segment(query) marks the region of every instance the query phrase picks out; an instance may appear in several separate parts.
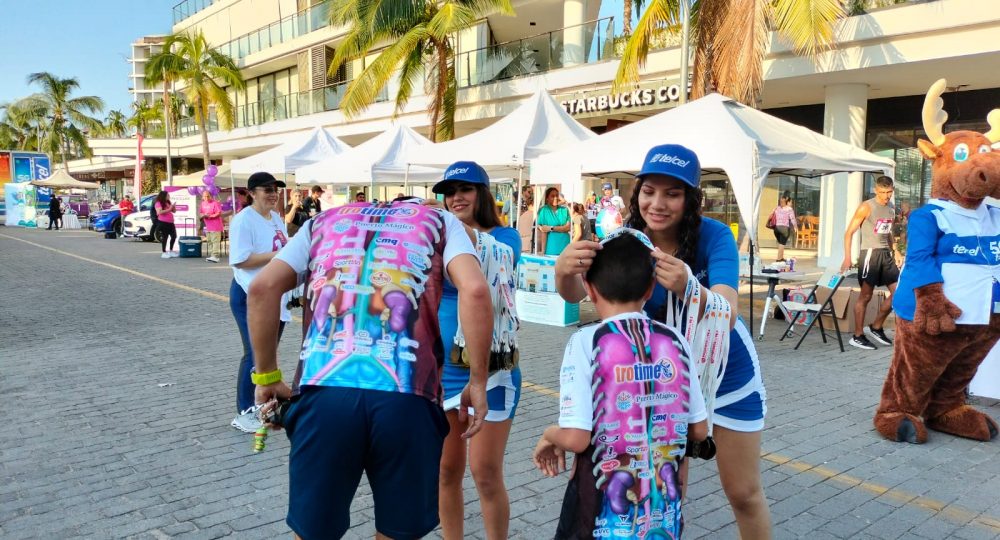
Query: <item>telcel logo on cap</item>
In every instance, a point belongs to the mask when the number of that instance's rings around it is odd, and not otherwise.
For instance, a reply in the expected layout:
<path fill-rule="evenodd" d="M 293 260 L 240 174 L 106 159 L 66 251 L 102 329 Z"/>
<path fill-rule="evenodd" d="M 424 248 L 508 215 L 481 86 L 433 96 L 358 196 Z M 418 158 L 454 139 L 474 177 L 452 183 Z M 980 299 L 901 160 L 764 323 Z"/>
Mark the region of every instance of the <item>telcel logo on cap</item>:
<path fill-rule="evenodd" d="M 664 154 L 656 153 L 650 158 L 649 163 L 654 163 L 658 162 L 663 163 L 668 163 L 676 165 L 680 167 L 685 168 L 689 165 L 690 161 L 688 160 L 684 160 L 668 154 Z"/>
<path fill-rule="evenodd" d="M 469 167 L 462 168 L 459 167 L 448 170 L 444 176 L 444 179 L 448 179 L 456 175 L 460 174 L 464 174 L 469 171 Z"/>

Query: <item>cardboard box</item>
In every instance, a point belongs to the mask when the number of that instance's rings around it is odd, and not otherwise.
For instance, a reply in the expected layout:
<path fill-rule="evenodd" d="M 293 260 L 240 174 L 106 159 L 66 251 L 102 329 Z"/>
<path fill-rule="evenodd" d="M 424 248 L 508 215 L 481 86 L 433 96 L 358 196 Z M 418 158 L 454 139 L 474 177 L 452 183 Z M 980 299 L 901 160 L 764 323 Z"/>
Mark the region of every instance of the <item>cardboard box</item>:
<path fill-rule="evenodd" d="M 557 293 L 540 293 L 518 290 L 515 294 L 515 302 L 518 316 L 521 321 L 564 327 L 579 322 L 579 304 L 565 302 Z"/>
<path fill-rule="evenodd" d="M 521 256 L 517 271 L 518 275 L 518 290 L 534 293 L 556 293 L 555 272 L 556 256 L 530 255 L 525 254 Z"/>

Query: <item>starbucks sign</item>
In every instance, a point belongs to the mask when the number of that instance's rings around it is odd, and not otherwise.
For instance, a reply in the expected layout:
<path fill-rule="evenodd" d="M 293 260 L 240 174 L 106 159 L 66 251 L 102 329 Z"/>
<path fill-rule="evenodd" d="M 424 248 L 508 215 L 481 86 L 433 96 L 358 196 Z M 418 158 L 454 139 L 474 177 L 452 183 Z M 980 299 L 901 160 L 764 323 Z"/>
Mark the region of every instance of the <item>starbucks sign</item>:
<path fill-rule="evenodd" d="M 631 111 L 658 108 L 678 101 L 681 94 L 681 86 L 677 84 L 661 84 L 643 85 L 636 89 L 617 93 L 606 90 L 572 94 L 561 96 L 560 105 L 570 114 L 577 117 L 612 113 L 620 111 Z"/>

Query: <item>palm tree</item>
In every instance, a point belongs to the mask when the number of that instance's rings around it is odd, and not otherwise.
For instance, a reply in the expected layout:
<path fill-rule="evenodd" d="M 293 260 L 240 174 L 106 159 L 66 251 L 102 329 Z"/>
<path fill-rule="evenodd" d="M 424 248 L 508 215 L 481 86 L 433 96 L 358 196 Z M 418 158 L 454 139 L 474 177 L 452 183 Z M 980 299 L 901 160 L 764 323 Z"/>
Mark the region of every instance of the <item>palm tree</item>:
<path fill-rule="evenodd" d="M 632 34 L 632 29 L 633 7 L 634 6 L 636 12 L 641 12 L 643 8 L 644 0 L 623 0 L 623 35 L 628 36 Z"/>
<path fill-rule="evenodd" d="M 0 104 L 0 110 L 3 110 L 3 115 L 0 119 L 0 148 L 11 148 L 21 150 L 28 150 L 39 151 L 45 121 L 49 113 L 44 103 L 37 99 L 21 99 L 11 103 Z"/>
<path fill-rule="evenodd" d="M 797 53 L 812 56 L 830 45 L 833 39 L 833 23 L 845 15 L 841 0 L 695 0 L 692 10 L 691 26 L 694 36 L 694 61 L 691 97 L 700 97 L 713 89 L 748 105 L 755 106 L 763 85 L 763 60 L 768 44 L 769 33 L 772 28 L 792 44 Z M 616 90 L 639 81 L 639 69 L 644 65 L 652 40 L 658 32 L 679 30 L 681 22 L 678 0 L 651 0 L 625 48 L 614 83 Z"/>
<path fill-rule="evenodd" d="M 210 164 L 207 128 L 209 107 L 214 105 L 221 127 L 228 130 L 233 124 L 234 108 L 224 85 L 240 90 L 245 89 L 245 83 L 238 68 L 232 58 L 213 49 L 201 30 L 194 33 L 184 32 L 170 35 L 165 40 L 162 52 L 154 56 L 155 62 L 149 62 L 146 71 L 147 80 L 166 82 L 182 81 L 185 85 L 184 91 L 188 102 L 194 106 L 194 115 L 201 134 L 203 159 L 206 167 Z M 168 92 L 164 91 L 164 109 L 170 109 Z"/>
<path fill-rule="evenodd" d="M 137 132 L 145 137 L 148 133 L 149 123 L 159 119 L 160 112 L 157 108 L 153 107 L 145 101 L 137 101 L 132 104 L 133 112 L 132 116 L 126 122 L 127 126 L 135 128 Z"/>
<path fill-rule="evenodd" d="M 117 138 L 123 138 L 127 136 L 128 130 L 128 119 L 120 110 L 111 110 L 105 119 L 102 133 L 110 137 Z"/>
<path fill-rule="evenodd" d="M 329 73 L 335 73 L 346 61 L 362 57 L 382 44 L 388 44 L 375 59 L 348 85 L 340 109 L 349 117 L 357 115 L 373 103 L 395 72 L 399 71 L 399 88 L 395 97 L 395 114 L 400 114 L 425 74 L 429 80 L 431 97 L 429 138 L 433 141 L 448 140 L 454 136 L 454 119 L 457 97 L 457 87 L 454 62 L 455 52 L 452 37 L 459 31 L 469 27 L 484 16 L 494 13 L 509 15 L 514 13 L 510 0 L 416 0 L 404 1 L 334 0 L 331 9 L 331 22 L 334 26 L 345 25 L 351 29 L 337 49 Z"/>
<path fill-rule="evenodd" d="M 103 127 L 99 120 L 87 114 L 100 113 L 104 107 L 104 101 L 96 96 L 71 97 L 72 92 L 80 86 L 77 78 L 60 78 L 48 72 L 31 73 L 27 79 L 29 84 L 39 84 L 42 88 L 42 92 L 26 99 L 38 102 L 36 106 L 44 105 L 52 115 L 47 134 L 47 141 L 42 142 L 43 146 L 54 154 L 61 154 L 62 161 L 68 172 L 67 154 L 71 142 L 86 155 L 90 155 L 90 149 L 80 127 L 95 133 Z"/>
<path fill-rule="evenodd" d="M 176 132 L 175 116 L 172 111 L 172 106 L 174 101 L 171 89 L 171 84 L 179 75 L 184 66 L 181 57 L 173 53 L 167 46 L 162 51 L 151 56 L 146 64 L 144 76 L 146 85 L 151 87 L 162 83 L 164 88 L 163 95 L 163 107 L 164 111 L 163 118 L 171 120 L 170 135 L 174 136 Z"/>

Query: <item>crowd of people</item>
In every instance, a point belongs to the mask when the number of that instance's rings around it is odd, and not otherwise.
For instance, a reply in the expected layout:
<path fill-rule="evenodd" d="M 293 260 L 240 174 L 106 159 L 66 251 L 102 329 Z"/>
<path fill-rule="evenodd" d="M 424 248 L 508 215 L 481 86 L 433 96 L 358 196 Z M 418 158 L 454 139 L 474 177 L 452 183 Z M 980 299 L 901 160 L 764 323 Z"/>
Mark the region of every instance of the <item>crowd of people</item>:
<path fill-rule="evenodd" d="M 290 442 L 288 524 L 300 538 L 341 537 L 350 526 L 350 506 L 363 472 L 371 483 L 377 532 L 383 537 L 422 537 L 440 524 L 444 538 L 462 538 L 465 520 L 462 480 L 469 469 L 479 495 L 486 537 L 506 538 L 510 513 L 502 463 L 522 386 L 513 289 L 524 236 L 503 223 L 485 169 L 472 162 L 457 162 L 431 190 L 443 200 L 397 197 L 393 202 L 369 203 L 360 198 L 341 206 L 323 204 L 318 186 L 305 197 L 294 192 L 284 209 L 277 208 L 281 182 L 265 172 L 252 175 L 248 184 L 249 206 L 235 215 L 230 225 L 232 280 L 229 301 L 244 347 L 237 371 L 237 414 L 231 425 L 246 432 L 285 428 Z M 567 451 L 576 455 L 555 537 L 678 537 L 689 457 L 717 458 L 720 480 L 743 538 L 768 538 L 770 520 L 758 466 L 767 401 L 757 356 L 745 324 L 737 315 L 737 248 L 728 226 L 703 216 L 698 156 L 682 146 L 668 145 L 652 148 L 628 204 L 606 183 L 584 203 L 567 203 L 556 188 L 547 189 L 535 220 L 537 251 L 555 256 L 557 292 L 569 303 L 590 296 L 602 320 L 571 337 L 560 371 L 560 411 L 557 424 L 544 431 L 531 458 L 541 474 L 552 475 L 567 471 Z M 301 296 L 304 341 L 290 384 L 278 368 L 276 350 L 296 294 Z M 605 208 L 627 217 L 623 227 L 595 237 L 597 214 Z M 533 206 L 531 190 L 513 196 L 507 208 L 528 212 Z M 664 152 L 684 157 L 670 164 L 655 159 Z"/>

